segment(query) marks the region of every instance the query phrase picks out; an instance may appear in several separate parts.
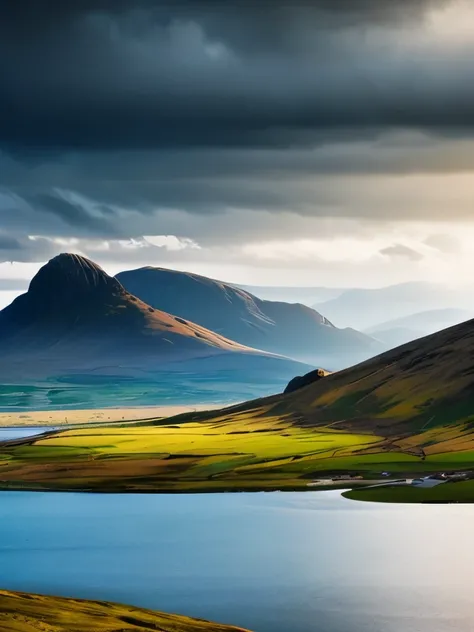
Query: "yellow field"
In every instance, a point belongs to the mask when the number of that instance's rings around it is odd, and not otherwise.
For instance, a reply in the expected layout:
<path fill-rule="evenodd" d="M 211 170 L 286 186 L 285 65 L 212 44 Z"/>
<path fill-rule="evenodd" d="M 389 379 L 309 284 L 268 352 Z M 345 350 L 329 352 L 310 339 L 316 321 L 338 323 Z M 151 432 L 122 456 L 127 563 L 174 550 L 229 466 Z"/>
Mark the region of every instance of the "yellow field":
<path fill-rule="evenodd" d="M 378 438 L 371 435 L 356 435 L 330 429 L 307 430 L 285 424 L 276 419 L 269 418 L 257 424 L 247 420 L 237 423 L 187 423 L 177 427 L 157 426 L 145 426 L 130 428 L 102 428 L 66 431 L 54 437 L 36 441 L 36 447 L 86 448 L 99 454 L 148 454 L 217 455 L 253 454 L 263 458 L 279 459 L 296 455 L 312 454 L 316 451 L 329 451 L 348 449 L 359 447 L 377 442 Z"/>

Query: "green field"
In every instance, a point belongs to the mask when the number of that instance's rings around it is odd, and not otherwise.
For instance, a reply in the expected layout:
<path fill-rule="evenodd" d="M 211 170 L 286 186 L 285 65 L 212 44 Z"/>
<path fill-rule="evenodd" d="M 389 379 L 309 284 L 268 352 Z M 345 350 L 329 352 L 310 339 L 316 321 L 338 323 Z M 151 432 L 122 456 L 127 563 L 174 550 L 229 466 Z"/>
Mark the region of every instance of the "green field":
<path fill-rule="evenodd" d="M 297 425 L 292 417 L 275 414 L 271 407 L 260 408 L 240 410 L 236 408 L 214 412 L 185 414 L 171 419 L 152 422 L 67 430 L 5 444 L 0 449 L 0 487 L 4 489 L 73 490 L 114 492 L 133 491 L 164 492 L 317 489 L 311 482 L 326 477 L 318 486 L 322 488 L 338 486 L 330 477 L 352 474 L 361 477 L 353 486 L 374 484 L 384 471 L 389 471 L 393 478 L 416 476 L 448 470 L 471 470 L 474 462 L 474 444 L 469 427 L 462 425 L 436 428 L 416 435 L 386 438 L 369 431 L 357 433 L 330 426 L 305 427 Z M 373 498 L 389 493 L 395 502 L 403 492 L 399 490 L 389 492 L 380 487 Z M 461 488 L 456 485 L 442 484 L 438 489 L 444 488 L 447 495 Z M 405 491 L 417 499 L 416 489 Z M 348 482 L 338 485 L 347 488 Z"/>
<path fill-rule="evenodd" d="M 148 632 L 152 630 L 163 632 L 246 632 L 240 628 L 237 628 L 175 615 L 170 615 L 113 603 L 59 598 L 0 590 L 0 629 L 4 632 Z"/>
<path fill-rule="evenodd" d="M 474 502 L 474 480 L 469 480 L 450 483 L 444 483 L 432 488 L 420 488 L 409 486 L 400 486 L 354 489 L 343 494 L 346 498 L 363 501 L 372 502 L 405 503 L 470 503 Z"/>

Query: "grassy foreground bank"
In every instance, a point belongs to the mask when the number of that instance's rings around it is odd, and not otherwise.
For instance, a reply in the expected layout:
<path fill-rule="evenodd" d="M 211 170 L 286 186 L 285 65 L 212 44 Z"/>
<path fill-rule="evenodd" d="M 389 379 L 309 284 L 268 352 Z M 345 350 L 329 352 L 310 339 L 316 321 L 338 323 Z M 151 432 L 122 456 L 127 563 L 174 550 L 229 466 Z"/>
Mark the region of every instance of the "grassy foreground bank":
<path fill-rule="evenodd" d="M 114 603 L 61 598 L 0 590 L 0 631 L 5 632 L 149 632 L 153 630 L 161 632 L 247 632 L 243 629 L 175 615 L 171 615 Z"/>

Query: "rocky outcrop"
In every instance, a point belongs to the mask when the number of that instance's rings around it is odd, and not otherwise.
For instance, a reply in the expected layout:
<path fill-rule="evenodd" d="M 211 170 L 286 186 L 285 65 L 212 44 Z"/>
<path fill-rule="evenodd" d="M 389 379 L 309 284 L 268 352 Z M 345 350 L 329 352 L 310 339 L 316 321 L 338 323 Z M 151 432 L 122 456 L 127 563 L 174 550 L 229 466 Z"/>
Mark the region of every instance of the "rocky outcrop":
<path fill-rule="evenodd" d="M 284 391 L 285 394 L 294 392 L 304 387 L 314 383 L 320 380 L 330 374 L 330 372 L 320 368 L 319 368 L 302 376 L 297 376 L 290 381 Z"/>

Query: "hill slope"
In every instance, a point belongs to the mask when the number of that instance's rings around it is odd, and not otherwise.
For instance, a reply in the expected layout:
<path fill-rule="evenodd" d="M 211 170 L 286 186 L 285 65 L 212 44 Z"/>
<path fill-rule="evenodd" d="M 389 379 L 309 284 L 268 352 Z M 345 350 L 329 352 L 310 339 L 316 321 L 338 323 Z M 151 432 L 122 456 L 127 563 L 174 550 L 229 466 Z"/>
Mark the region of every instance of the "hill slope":
<path fill-rule="evenodd" d="M 263 421 L 267 419 L 280 420 L 299 428 L 330 427 L 337 431 L 360 432 L 386 437 L 406 437 L 443 428 L 462 428 L 471 436 L 474 449 L 474 433 L 471 435 L 471 425 L 474 421 L 474 319 L 391 350 L 351 368 L 315 379 L 308 373 L 308 385 L 290 392 L 248 402 L 223 410 L 191 414 L 193 421 L 210 423 L 225 416 L 226 423 L 247 418 Z"/>
<path fill-rule="evenodd" d="M 65 374 L 90 373 L 105 375 L 144 376 L 180 364 L 200 361 L 195 370 L 205 373 L 207 368 L 266 368 L 287 374 L 294 362 L 262 353 L 239 344 L 196 324 L 153 308 L 127 292 L 120 283 L 91 261 L 73 254 L 62 254 L 53 259 L 41 269 L 31 282 L 28 292 L 20 296 L 9 306 L 0 312 L 0 345 L 2 349 L 0 376 L 7 381 L 30 378 L 43 379 Z"/>
<path fill-rule="evenodd" d="M 159 268 L 146 267 L 136 270 L 119 273 L 117 277 L 126 289 L 153 306 L 189 319 L 242 344 L 275 353 L 284 354 L 305 362 L 316 363 L 331 369 L 344 367 L 367 358 L 384 349 L 382 345 L 370 337 L 352 329 L 338 329 L 319 313 L 304 305 L 262 300 L 243 290 L 228 284 L 194 274 Z"/>
<path fill-rule="evenodd" d="M 380 355 L 349 369 L 329 375 L 296 392 L 268 399 L 277 409 L 279 414 L 291 416 L 298 424 L 312 426 L 323 424 L 336 424 L 340 428 L 366 430 L 389 435 L 418 432 L 425 429 L 452 424 L 469 423 L 474 420 L 474 319 L 409 343 Z M 255 404 L 250 403 L 249 407 L 254 408 Z"/>

